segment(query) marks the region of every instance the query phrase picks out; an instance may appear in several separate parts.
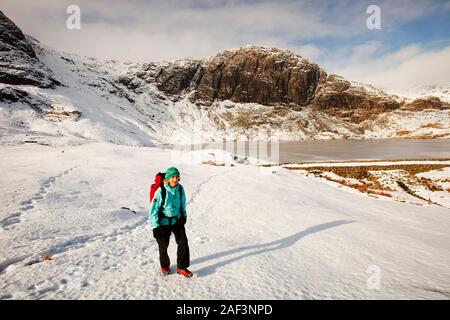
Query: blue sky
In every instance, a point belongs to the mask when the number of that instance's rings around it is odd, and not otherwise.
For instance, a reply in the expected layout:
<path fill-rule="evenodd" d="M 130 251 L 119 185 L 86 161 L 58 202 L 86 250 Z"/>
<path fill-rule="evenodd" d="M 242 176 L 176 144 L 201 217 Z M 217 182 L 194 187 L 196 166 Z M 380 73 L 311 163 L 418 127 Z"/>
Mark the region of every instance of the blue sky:
<path fill-rule="evenodd" d="M 399 24 L 386 26 L 382 18 L 382 30 L 366 30 L 362 28 L 361 33 L 352 37 L 344 38 L 331 36 L 310 41 L 319 47 L 326 48 L 332 50 L 340 47 L 345 41 L 345 46 L 350 47 L 368 41 L 380 41 L 384 43 L 384 52 L 393 51 L 412 43 L 420 44 L 425 48 L 430 49 L 440 49 L 450 44 L 450 10 L 442 12 L 437 12 L 430 14 Z"/>
<path fill-rule="evenodd" d="M 254 44 L 286 48 L 320 64 L 327 72 L 340 74 L 350 79 L 387 87 L 408 87 L 424 83 L 450 84 L 450 1 L 429 0 L 353 1 L 348 0 L 328 1 L 323 0 L 309 1 L 253 1 L 168 0 L 164 1 L 74 0 L 1 0 L 0 9 L 21 27 L 25 33 L 58 50 L 102 58 L 139 61 L 156 61 L 189 57 L 198 58 L 211 55 L 224 50 L 250 44 Z M 70 30 L 65 27 L 67 6 L 77 4 L 81 10 L 81 30 Z M 369 30 L 365 24 L 369 15 L 365 12 L 369 5 L 379 5 L 381 16 L 381 30 Z"/>

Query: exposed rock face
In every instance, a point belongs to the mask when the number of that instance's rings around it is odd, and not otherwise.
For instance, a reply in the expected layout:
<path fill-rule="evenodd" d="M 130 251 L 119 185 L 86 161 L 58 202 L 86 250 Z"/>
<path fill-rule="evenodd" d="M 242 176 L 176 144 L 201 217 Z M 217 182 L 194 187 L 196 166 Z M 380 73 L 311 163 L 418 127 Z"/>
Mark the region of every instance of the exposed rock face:
<path fill-rule="evenodd" d="M 29 96 L 29 94 L 25 91 L 8 87 L 2 87 L 4 88 L 0 88 L 0 102 L 6 102 L 4 103 L 13 102 L 17 102 L 26 100 Z"/>
<path fill-rule="evenodd" d="M 191 101 L 204 105 L 210 105 L 217 100 L 230 100 L 237 103 L 246 103 L 251 102 L 267 105 L 289 105 L 293 110 L 306 106 L 311 106 L 332 115 L 341 117 L 352 122 L 360 122 L 364 120 L 369 110 L 375 114 L 398 108 L 402 105 L 389 95 L 367 91 L 336 75 L 328 74 L 316 64 L 309 61 L 287 50 L 254 46 L 248 46 L 236 50 L 226 51 L 211 58 L 200 60 L 180 60 L 169 63 L 154 70 L 151 76 L 156 82 L 158 89 L 176 99 L 180 98 L 183 94 L 187 94 Z"/>
<path fill-rule="evenodd" d="M 410 111 L 421 111 L 425 109 L 435 109 L 439 110 L 450 109 L 450 104 L 446 102 L 442 101 L 437 97 L 433 97 L 418 98 L 411 102 L 406 104 L 402 109 Z"/>
<path fill-rule="evenodd" d="M 0 88 L 0 102 L 6 103 L 10 103 L 19 102 L 28 105 L 37 112 L 42 113 L 46 109 L 50 107 L 50 102 L 46 99 L 37 95 L 28 92 L 14 87 L 5 86 Z"/>
<path fill-rule="evenodd" d="M 24 35 L 20 29 L 0 11 L 0 83 L 19 85 L 33 85 L 45 88 L 54 86 L 61 83 L 54 79 L 52 73 L 39 61 L 30 41 Z"/>
<path fill-rule="evenodd" d="M 355 85 L 339 76 L 331 74 L 321 80 L 321 82 L 318 86 L 313 103 L 316 108 L 329 114 L 354 123 L 359 123 L 371 117 L 387 111 L 398 109 L 402 105 L 392 97 L 382 92 L 370 92 L 363 87 Z"/>
<path fill-rule="evenodd" d="M 182 60 L 173 62 L 161 68 L 155 75 L 155 79 L 160 90 L 171 95 L 187 92 L 191 100 L 209 106 L 214 100 L 230 100 L 237 103 L 255 102 L 266 105 L 277 104 L 294 104 L 300 106 L 308 105 L 312 100 L 318 83 L 321 78 L 326 76 L 325 72 L 317 65 L 289 51 L 280 49 L 249 46 L 236 50 L 226 51 L 213 57 L 200 60 Z"/>
<path fill-rule="evenodd" d="M 319 85 L 315 95 L 314 104 L 321 110 L 325 109 L 336 108 L 352 109 L 361 108 L 367 109 L 372 108 L 379 108 L 385 110 L 389 110 L 398 108 L 401 105 L 392 98 L 386 95 L 375 94 L 368 92 L 361 87 L 352 86 L 350 82 L 336 75 L 332 74 L 326 77 Z"/>
<path fill-rule="evenodd" d="M 33 49 L 26 39 L 24 35 L 20 29 L 8 18 L 0 11 L 0 51 L 4 52 L 5 51 L 14 50 L 20 51 L 32 58 L 36 58 L 36 55 Z"/>
<path fill-rule="evenodd" d="M 226 51 L 209 60 L 203 61 L 203 65 L 193 79 L 196 91 L 192 98 L 200 101 L 211 102 L 216 99 L 221 100 L 230 100 L 234 102 L 254 102 L 266 105 L 282 103 L 288 104 L 292 103 L 302 106 L 311 102 L 319 79 L 325 75 L 324 71 L 314 64 L 288 51 L 274 48 L 270 49 L 258 47 L 246 47 L 235 51 Z"/>
<path fill-rule="evenodd" d="M 78 121 L 81 116 L 81 112 L 77 111 L 67 111 L 65 110 L 61 107 L 56 106 L 52 106 L 52 107 L 45 111 L 43 115 L 44 119 L 49 120 L 47 121 L 57 122 L 66 121 L 64 120 Z"/>
<path fill-rule="evenodd" d="M 158 70 L 155 76 L 156 84 L 159 90 L 171 95 L 178 95 L 182 93 L 185 89 L 195 90 L 195 82 L 193 82 L 193 78 L 197 72 L 201 72 L 201 62 L 194 60 L 178 60 L 163 67 Z"/>
<path fill-rule="evenodd" d="M 429 108 L 439 109 L 446 108 L 446 104 L 437 98 L 429 99 L 419 99 L 412 103 L 406 104 L 405 100 L 368 85 L 348 81 L 335 74 L 328 74 L 317 65 L 287 50 L 254 46 L 248 46 L 235 50 L 227 50 L 212 57 L 199 60 L 189 59 L 172 61 L 161 64 L 152 63 L 144 64 L 139 70 L 124 75 L 118 79 L 120 83 L 139 95 L 145 91 L 145 84 L 154 83 L 161 92 L 161 97 L 167 97 L 175 101 L 185 97 L 199 105 L 210 106 L 216 101 L 228 100 L 237 103 L 257 103 L 268 106 L 285 107 L 291 110 L 298 110 L 306 107 L 322 112 L 351 124 L 358 124 L 366 120 L 373 120 L 380 114 L 401 108 L 405 108 L 421 110 Z"/>

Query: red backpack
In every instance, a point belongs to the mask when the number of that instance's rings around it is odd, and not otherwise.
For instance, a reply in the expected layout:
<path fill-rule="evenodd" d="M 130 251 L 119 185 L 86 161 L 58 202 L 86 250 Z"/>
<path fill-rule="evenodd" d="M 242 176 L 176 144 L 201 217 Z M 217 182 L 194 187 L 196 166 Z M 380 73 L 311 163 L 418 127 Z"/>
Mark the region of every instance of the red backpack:
<path fill-rule="evenodd" d="M 151 186 L 150 189 L 150 203 L 152 202 L 154 195 L 156 191 L 159 187 L 163 187 L 163 182 L 165 175 L 165 173 L 162 173 L 160 172 L 156 174 L 154 182 Z"/>

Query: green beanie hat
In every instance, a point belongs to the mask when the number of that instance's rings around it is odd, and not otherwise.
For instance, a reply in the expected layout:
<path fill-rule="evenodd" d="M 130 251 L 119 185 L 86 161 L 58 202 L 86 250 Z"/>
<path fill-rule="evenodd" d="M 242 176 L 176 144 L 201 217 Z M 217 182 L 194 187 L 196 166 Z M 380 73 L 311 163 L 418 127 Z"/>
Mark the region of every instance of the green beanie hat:
<path fill-rule="evenodd" d="M 165 179 L 169 179 L 174 176 L 176 176 L 180 177 L 180 173 L 178 169 L 175 167 L 171 167 L 167 169 L 165 173 Z"/>

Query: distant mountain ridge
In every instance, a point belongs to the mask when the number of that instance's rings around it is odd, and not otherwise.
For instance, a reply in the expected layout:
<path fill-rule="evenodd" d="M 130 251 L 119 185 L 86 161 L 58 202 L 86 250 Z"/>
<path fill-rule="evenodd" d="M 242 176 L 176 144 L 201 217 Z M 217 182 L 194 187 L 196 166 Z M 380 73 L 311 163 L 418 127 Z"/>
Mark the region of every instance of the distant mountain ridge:
<path fill-rule="evenodd" d="M 21 30 L 0 11 L 0 119 L 1 129 L 0 143 L 15 143 L 31 138 L 46 141 L 50 144 L 81 143 L 96 141 L 108 141 L 121 144 L 148 145 L 163 143 L 183 143 L 231 140 L 268 140 L 395 138 L 450 138 L 450 104 L 440 97 L 419 97 L 414 100 L 390 94 L 368 85 L 346 80 L 338 75 L 328 74 L 318 65 L 288 50 L 251 45 L 217 54 L 203 59 L 185 59 L 173 61 L 142 63 L 107 61 L 60 53 L 23 34 Z"/>

